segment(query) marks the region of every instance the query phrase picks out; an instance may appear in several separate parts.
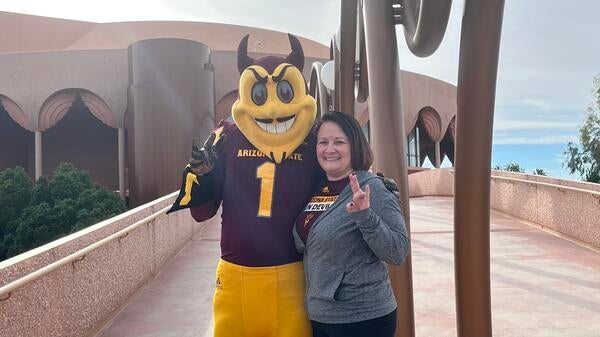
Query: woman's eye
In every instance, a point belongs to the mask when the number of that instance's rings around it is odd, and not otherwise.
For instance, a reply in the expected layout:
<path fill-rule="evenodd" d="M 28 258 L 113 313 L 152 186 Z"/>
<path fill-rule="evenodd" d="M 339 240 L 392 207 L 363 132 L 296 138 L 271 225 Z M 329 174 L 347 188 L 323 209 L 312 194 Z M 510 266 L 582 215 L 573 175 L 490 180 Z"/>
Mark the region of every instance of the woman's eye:
<path fill-rule="evenodd" d="M 281 101 L 285 103 L 289 103 L 293 98 L 294 97 L 294 93 L 291 85 L 288 81 L 284 80 L 277 83 L 277 93 L 278 97 Z"/>
<path fill-rule="evenodd" d="M 252 100 L 255 104 L 259 106 L 263 105 L 266 101 L 268 95 L 266 85 L 263 83 L 258 82 L 254 84 L 252 88 L 251 95 Z"/>

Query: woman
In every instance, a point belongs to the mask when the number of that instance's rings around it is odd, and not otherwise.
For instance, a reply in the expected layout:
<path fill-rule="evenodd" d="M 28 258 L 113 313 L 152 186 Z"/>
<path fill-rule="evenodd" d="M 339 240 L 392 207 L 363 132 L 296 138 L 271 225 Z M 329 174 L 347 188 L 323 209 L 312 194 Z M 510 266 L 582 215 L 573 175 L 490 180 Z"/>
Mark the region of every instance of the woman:
<path fill-rule="evenodd" d="M 306 281 L 306 299 L 308 315 L 311 321 L 314 337 L 350 337 L 354 336 L 393 337 L 396 327 L 396 304 L 385 263 L 402 264 L 408 250 L 409 242 L 398 199 L 385 188 L 381 179 L 367 171 L 372 163 L 373 155 L 357 121 L 347 114 L 339 112 L 329 112 L 324 115 L 315 127 L 317 135 L 317 159 L 327 178 L 316 191 L 304 211 L 297 219 L 294 230 L 294 237 L 298 250 L 304 254 L 304 265 Z"/>

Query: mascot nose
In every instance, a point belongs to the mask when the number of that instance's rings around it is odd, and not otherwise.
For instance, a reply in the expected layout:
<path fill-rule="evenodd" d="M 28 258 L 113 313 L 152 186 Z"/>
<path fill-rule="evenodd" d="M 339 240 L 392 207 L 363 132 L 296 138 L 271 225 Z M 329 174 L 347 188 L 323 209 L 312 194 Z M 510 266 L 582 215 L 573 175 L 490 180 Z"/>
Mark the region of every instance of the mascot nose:
<path fill-rule="evenodd" d="M 268 110 L 267 113 L 268 118 L 274 120 L 281 116 L 280 115 L 278 110 L 274 108 L 272 108 Z"/>

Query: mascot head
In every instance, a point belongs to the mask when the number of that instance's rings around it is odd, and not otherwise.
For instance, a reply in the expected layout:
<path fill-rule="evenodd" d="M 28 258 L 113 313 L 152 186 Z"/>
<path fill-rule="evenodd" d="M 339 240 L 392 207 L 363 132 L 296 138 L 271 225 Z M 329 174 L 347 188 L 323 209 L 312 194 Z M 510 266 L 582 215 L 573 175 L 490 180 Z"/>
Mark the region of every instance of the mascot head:
<path fill-rule="evenodd" d="M 292 52 L 285 58 L 268 56 L 257 59 L 250 58 L 247 53 L 248 35 L 243 38 L 238 46 L 238 68 L 241 74 L 239 88 L 239 99 L 232 105 L 232 116 L 238 127 L 247 139 L 259 150 L 276 163 L 280 163 L 294 151 L 303 141 L 308 134 L 314 122 L 316 115 L 316 102 L 308 93 L 306 83 L 302 74 L 304 63 L 304 56 L 302 48 L 297 38 L 288 34 Z"/>

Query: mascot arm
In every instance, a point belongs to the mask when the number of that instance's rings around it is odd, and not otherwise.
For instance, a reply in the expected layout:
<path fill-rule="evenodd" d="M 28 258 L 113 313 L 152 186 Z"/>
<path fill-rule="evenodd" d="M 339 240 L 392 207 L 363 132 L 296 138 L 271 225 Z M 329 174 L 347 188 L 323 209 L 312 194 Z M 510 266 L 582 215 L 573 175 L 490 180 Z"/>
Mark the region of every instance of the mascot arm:
<path fill-rule="evenodd" d="M 187 165 L 184 170 L 182 176 L 182 182 L 178 196 L 172 206 L 167 212 L 167 214 L 184 209 L 200 206 L 214 199 L 215 181 L 215 176 L 217 172 L 212 171 L 206 174 L 198 175 L 193 172 L 190 165 Z"/>
<path fill-rule="evenodd" d="M 219 158 L 219 154 L 222 149 L 226 136 L 221 132 L 223 128 L 219 128 L 212 132 L 201 148 L 197 144 L 195 139 L 192 151 L 192 156 L 189 163 L 184 169 L 182 176 L 182 182 L 178 196 L 172 206 L 167 212 L 167 214 L 183 209 L 202 206 L 202 212 L 198 212 L 194 218 L 207 218 L 199 221 L 205 220 L 215 214 L 220 204 L 221 200 L 220 193 L 216 193 L 222 184 L 222 172 L 223 168 Z M 203 213 L 202 217 L 199 213 Z"/>
<path fill-rule="evenodd" d="M 220 206 L 220 202 L 212 200 L 198 206 L 190 208 L 191 214 L 195 221 L 200 222 L 206 221 L 214 216 L 217 212 Z"/>

